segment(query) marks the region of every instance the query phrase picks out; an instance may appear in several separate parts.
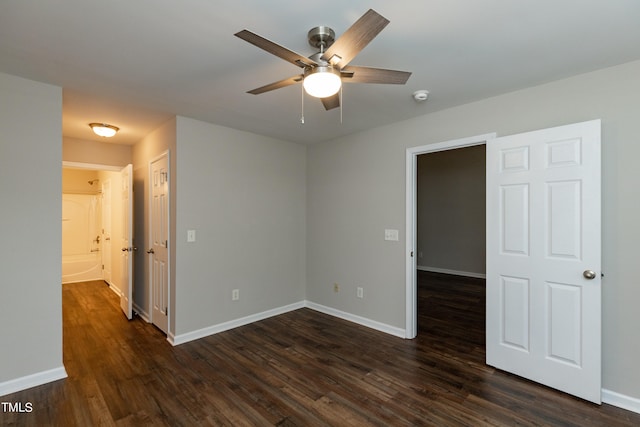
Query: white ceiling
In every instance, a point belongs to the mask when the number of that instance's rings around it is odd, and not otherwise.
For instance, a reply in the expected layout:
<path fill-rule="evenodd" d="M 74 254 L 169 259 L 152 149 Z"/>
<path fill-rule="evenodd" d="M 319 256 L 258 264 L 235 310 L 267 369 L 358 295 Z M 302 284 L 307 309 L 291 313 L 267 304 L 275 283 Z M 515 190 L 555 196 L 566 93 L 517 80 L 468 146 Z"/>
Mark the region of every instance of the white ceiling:
<path fill-rule="evenodd" d="M 121 132 L 108 142 L 132 144 L 175 114 L 290 141 L 309 144 L 569 76 L 640 59 L 640 0 L 448 0 L 362 1 L 326 0 L 314 2 L 275 0 L 133 0 L 5 0 L 0 2 L 0 71 L 63 87 L 63 134 L 67 137 L 102 140 L 91 133 L 88 122 L 102 121 L 121 127 Z M 392 21 L 350 64 L 410 71 L 414 73 L 405 86 L 357 84 L 344 85 L 342 124 L 339 109 L 325 111 L 318 100 L 306 96 L 304 103 L 305 124 L 301 124 L 301 92 L 299 84 L 256 96 L 245 91 L 300 73 L 300 69 L 232 35 L 246 28 L 305 56 L 315 53 L 306 41 L 307 30 L 319 25 L 331 26 L 338 37 L 370 7 Z M 421 88 L 431 91 L 427 103 L 417 104 L 410 95 Z"/>

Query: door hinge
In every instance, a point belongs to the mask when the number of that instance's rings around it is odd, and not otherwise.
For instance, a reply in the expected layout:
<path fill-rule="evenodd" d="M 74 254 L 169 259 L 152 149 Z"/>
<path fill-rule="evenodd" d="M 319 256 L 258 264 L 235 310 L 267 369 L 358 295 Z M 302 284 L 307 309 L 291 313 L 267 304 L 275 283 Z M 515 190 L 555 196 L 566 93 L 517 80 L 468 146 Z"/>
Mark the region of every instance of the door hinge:
<path fill-rule="evenodd" d="M 168 317 L 168 307 L 165 307 L 165 313 Z"/>
<path fill-rule="evenodd" d="M 165 240 L 164 244 L 165 248 L 168 248 L 168 240 Z"/>
<path fill-rule="evenodd" d="M 412 257 L 413 259 L 414 253 L 412 250 L 410 253 L 410 257 Z"/>

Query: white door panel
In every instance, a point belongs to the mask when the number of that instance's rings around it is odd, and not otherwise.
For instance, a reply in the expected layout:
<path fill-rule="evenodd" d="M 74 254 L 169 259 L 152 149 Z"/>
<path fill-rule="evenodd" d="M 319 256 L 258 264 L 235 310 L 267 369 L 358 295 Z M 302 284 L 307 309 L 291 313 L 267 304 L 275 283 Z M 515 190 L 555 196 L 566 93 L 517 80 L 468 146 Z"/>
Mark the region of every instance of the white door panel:
<path fill-rule="evenodd" d="M 487 364 L 499 368 L 600 404 L 601 372 L 601 320 L 600 159 L 600 120 L 488 140 L 487 148 Z M 596 271 L 595 277 L 589 280 L 582 275 L 585 270 Z"/>
<path fill-rule="evenodd" d="M 152 323 L 164 332 L 168 333 L 168 310 L 169 264 L 168 260 L 169 234 L 169 182 L 168 155 L 165 155 L 151 163 L 151 221 L 151 251 L 149 249 L 151 269 Z"/>
<path fill-rule="evenodd" d="M 133 311 L 132 307 L 133 301 L 133 285 L 132 281 L 133 275 L 133 213 L 133 180 L 132 165 L 128 164 L 121 172 L 122 191 L 121 192 L 121 277 L 121 308 L 128 319 L 132 319 L 133 315 Z"/>

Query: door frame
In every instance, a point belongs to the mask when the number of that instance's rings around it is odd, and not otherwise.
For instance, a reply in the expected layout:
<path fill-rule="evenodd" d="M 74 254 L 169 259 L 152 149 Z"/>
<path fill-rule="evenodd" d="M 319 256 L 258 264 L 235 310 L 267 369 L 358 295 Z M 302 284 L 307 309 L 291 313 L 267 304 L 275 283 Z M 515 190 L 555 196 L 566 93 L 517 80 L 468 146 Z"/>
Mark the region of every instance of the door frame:
<path fill-rule="evenodd" d="M 422 154 L 438 152 L 486 144 L 488 140 L 495 138 L 497 134 L 495 132 L 468 137 L 408 148 L 406 152 L 406 253 L 405 257 L 406 273 L 406 301 L 405 338 L 412 339 L 417 336 L 417 277 L 416 268 L 417 216 L 417 157 Z"/>
<path fill-rule="evenodd" d="M 120 172 L 122 169 L 122 167 L 118 166 L 98 164 L 78 162 L 62 161 L 62 168 L 70 168 L 90 170 L 96 170 L 114 172 Z"/>
<path fill-rule="evenodd" d="M 113 269 L 111 240 L 112 222 L 111 216 L 113 203 L 111 195 L 112 193 L 111 178 L 101 181 L 102 199 L 102 208 L 101 212 L 102 216 L 102 235 L 103 237 L 101 245 L 102 275 L 103 280 L 111 287 L 113 282 L 112 273 Z M 108 212 L 109 217 L 108 221 L 109 225 L 108 230 L 109 236 L 108 245 L 107 240 L 104 236 L 106 217 L 105 212 Z M 105 208 L 105 199 L 109 201 L 108 210 Z M 105 262 L 106 254 L 108 254 L 108 262 Z M 104 276 L 106 271 L 108 273 L 108 277 Z M 108 250 L 105 250 L 105 246 L 108 246 Z M 104 269 L 106 265 L 109 269 Z"/>
<path fill-rule="evenodd" d="M 152 172 L 152 164 L 166 156 L 167 163 L 168 182 L 167 201 L 167 235 L 169 250 L 167 264 L 167 304 L 168 308 L 167 319 L 167 338 L 171 330 L 171 317 L 173 314 L 173 310 L 171 306 L 171 273 L 172 269 L 171 256 L 171 246 L 173 242 L 171 242 L 171 190 L 172 179 L 170 150 L 167 149 L 158 155 L 148 161 L 148 182 L 151 183 L 153 179 Z M 153 324 L 153 276 L 152 271 L 153 267 L 151 257 L 147 257 L 147 264 L 148 280 L 147 282 L 149 323 Z M 149 207 L 147 221 L 147 247 L 150 248 L 153 244 L 153 236 L 152 232 L 153 222 L 153 195 L 151 189 L 151 185 L 147 185 L 149 189 L 147 197 L 147 202 Z"/>

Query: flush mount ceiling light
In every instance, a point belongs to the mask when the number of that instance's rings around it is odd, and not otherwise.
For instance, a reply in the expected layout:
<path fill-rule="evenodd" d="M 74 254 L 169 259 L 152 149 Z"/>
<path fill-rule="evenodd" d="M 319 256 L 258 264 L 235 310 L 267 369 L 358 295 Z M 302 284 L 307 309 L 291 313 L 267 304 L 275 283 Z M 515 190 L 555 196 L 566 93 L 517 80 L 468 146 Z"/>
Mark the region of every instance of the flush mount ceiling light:
<path fill-rule="evenodd" d="M 305 91 L 310 95 L 317 98 L 324 98 L 329 97 L 337 93 L 341 87 L 341 81 L 340 72 L 331 66 L 317 66 L 306 70 L 305 69 L 303 84 Z"/>
<path fill-rule="evenodd" d="M 103 123 L 90 123 L 89 125 L 92 129 L 94 133 L 102 137 L 112 137 L 118 132 L 119 128 L 115 126 Z"/>

